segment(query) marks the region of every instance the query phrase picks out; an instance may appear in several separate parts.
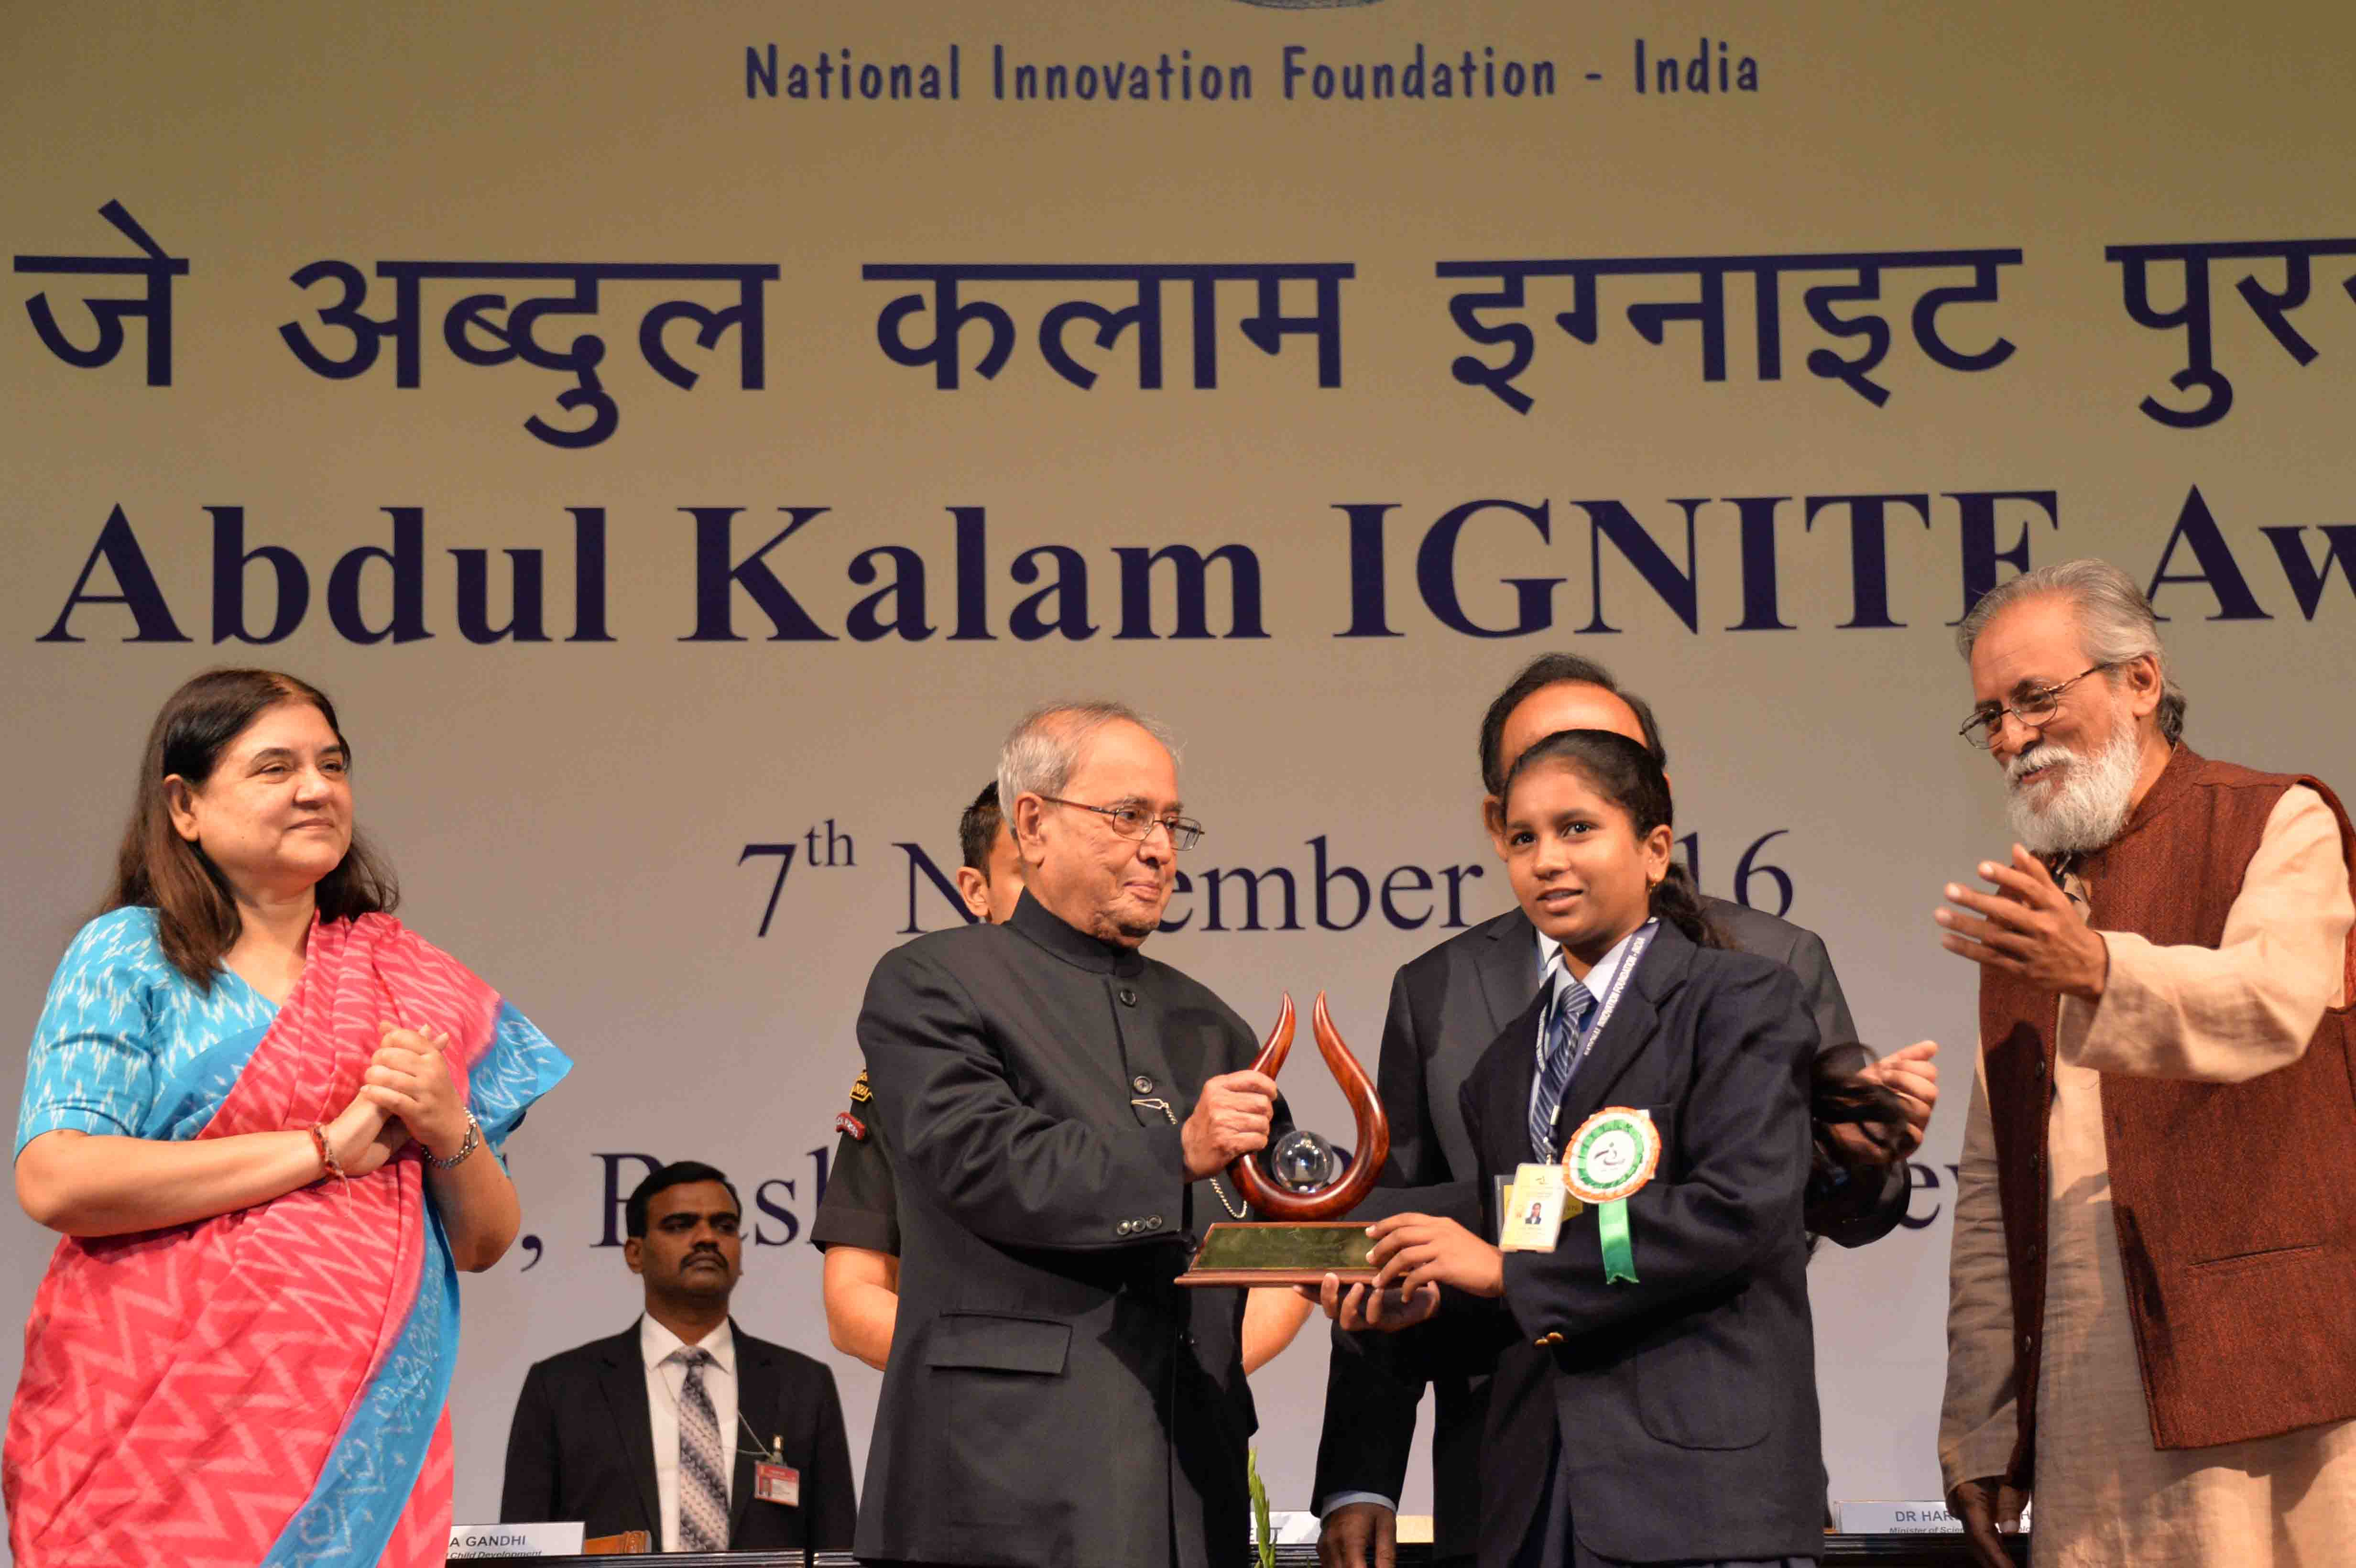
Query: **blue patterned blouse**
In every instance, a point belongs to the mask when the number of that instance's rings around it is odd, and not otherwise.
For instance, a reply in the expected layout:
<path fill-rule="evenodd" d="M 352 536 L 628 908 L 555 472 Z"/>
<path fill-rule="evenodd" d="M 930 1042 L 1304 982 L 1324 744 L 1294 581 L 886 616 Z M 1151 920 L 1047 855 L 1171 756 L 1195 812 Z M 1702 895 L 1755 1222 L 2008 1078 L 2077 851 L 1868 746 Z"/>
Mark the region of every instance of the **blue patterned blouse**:
<path fill-rule="evenodd" d="M 200 991 L 173 966 L 161 949 L 155 910 L 134 906 L 108 912 L 81 928 L 59 965 L 32 1042 L 16 1140 L 17 1154 L 35 1136 L 58 1128 L 166 1140 L 193 1138 L 211 1119 L 276 1016 L 276 1007 L 231 971 L 218 970 L 209 993 Z M 469 1080 L 468 1102 L 488 1143 L 498 1150 L 533 1100 L 570 1071 L 566 1056 L 509 1003 L 502 1002 L 494 1041 Z"/>

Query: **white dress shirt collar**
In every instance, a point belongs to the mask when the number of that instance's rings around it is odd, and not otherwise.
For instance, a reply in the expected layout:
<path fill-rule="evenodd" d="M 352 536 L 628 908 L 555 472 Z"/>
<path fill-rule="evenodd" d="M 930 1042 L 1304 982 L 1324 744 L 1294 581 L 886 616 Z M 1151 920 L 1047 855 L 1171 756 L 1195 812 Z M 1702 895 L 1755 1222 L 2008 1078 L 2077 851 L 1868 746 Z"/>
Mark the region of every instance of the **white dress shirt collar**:
<path fill-rule="evenodd" d="M 1596 961 L 1582 982 L 1599 1005 L 1608 994 L 1620 966 L 1635 939 L 1658 926 L 1657 917 L 1648 920 L 1610 949 Z M 1547 994 L 1550 1008 L 1558 990 L 1571 976 L 1561 956 L 1561 944 L 1542 931 L 1536 931 L 1542 987 Z M 1543 1023 L 1540 1032 L 1543 1040 Z"/>
<path fill-rule="evenodd" d="M 678 1335 L 648 1315 L 641 1315 L 640 1343 L 645 1363 L 651 1370 L 687 1345 Z M 731 1320 L 725 1318 L 699 1342 L 700 1347 L 710 1353 L 719 1370 L 734 1377 L 735 1349 Z"/>

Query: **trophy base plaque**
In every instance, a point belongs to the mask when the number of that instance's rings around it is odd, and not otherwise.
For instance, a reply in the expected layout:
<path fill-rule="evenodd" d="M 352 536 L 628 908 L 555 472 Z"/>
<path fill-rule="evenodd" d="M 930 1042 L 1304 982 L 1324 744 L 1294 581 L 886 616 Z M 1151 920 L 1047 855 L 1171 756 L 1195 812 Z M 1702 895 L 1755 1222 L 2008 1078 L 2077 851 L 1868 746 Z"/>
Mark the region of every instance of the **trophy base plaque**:
<path fill-rule="evenodd" d="M 1329 1221 L 1290 1222 L 1217 1222 L 1209 1226 L 1189 1268 L 1176 1282 L 1184 1286 L 1258 1286 L 1317 1285 L 1331 1273 L 1345 1285 L 1373 1281 L 1377 1272 L 1367 1260 L 1372 1243 L 1364 1221 Z"/>

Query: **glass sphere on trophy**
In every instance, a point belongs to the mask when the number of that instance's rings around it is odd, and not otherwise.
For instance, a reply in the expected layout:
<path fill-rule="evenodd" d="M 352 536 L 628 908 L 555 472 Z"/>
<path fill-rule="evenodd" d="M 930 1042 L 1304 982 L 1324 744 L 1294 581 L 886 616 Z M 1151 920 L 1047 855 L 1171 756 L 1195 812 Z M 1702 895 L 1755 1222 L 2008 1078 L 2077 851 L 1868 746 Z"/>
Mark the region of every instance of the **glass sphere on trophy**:
<path fill-rule="evenodd" d="M 1351 1106 L 1356 1126 L 1355 1146 L 1344 1172 L 1344 1158 L 1327 1137 L 1301 1128 L 1284 1132 L 1263 1155 L 1238 1157 L 1228 1172 L 1258 1219 L 1211 1223 L 1180 1285 L 1207 1286 L 1315 1285 L 1330 1273 L 1347 1284 L 1372 1280 L 1376 1272 L 1367 1261 L 1369 1243 L 1364 1223 L 1336 1218 L 1362 1202 L 1378 1179 L 1390 1147 L 1387 1120 L 1373 1082 L 1334 1029 L 1322 991 L 1312 1007 L 1312 1027 L 1321 1052 Z M 1287 994 L 1278 1021 L 1251 1068 L 1274 1078 L 1288 1055 L 1295 1029 L 1295 1009 Z"/>

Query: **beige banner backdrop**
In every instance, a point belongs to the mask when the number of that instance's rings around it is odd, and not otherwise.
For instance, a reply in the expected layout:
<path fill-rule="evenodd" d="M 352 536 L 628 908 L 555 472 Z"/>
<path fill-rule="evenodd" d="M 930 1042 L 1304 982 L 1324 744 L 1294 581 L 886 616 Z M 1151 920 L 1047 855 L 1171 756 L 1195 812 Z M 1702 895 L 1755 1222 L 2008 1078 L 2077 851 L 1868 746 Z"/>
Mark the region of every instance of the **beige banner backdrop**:
<path fill-rule="evenodd" d="M 578 0 L 561 5 L 14 5 L 0 26 L 0 211 L 16 268 L 0 322 L 0 675 L 9 754 L 0 1013 L 28 1036 L 54 962 L 99 892 L 146 721 L 177 680 L 219 662 L 283 665 L 334 694 L 358 751 L 360 814 L 401 869 L 411 923 L 498 985 L 579 1063 L 510 1146 L 533 1243 L 465 1287 L 458 1517 L 492 1517 L 509 1408 L 529 1361 L 626 1325 L 637 1304 L 604 1200 L 645 1155 L 712 1159 L 760 1202 L 740 1320 L 834 1362 L 860 1454 L 877 1380 L 827 1349 L 808 1230 L 869 966 L 908 930 L 958 918 L 914 856 L 952 868 L 955 820 L 1015 715 L 1049 696 L 1110 692 L 1161 714 L 1183 738 L 1187 805 L 1210 827 L 1154 954 L 1205 978 L 1251 1019 L 1321 987 L 1370 1061 L 1393 968 L 1510 898 L 1476 822 L 1478 713 L 1519 660 L 1562 646 L 1604 660 L 1657 704 L 1705 888 L 1779 908 L 1825 936 L 1869 1041 L 1943 1040 L 1947 1083 L 1907 1231 L 1813 1266 L 1833 1495 L 1931 1496 L 1952 1161 L 1968 1074 L 1974 974 L 1934 945 L 1938 887 L 2005 843 L 1994 772 L 1953 735 L 1970 699 L 1948 632 L 1974 589 L 2028 564 L 2101 553 L 2157 587 L 2204 751 L 2356 783 L 2344 692 L 2356 656 L 2345 410 L 2356 376 L 2343 78 L 2356 22 L 2327 6 L 2264 29 L 2215 5 L 1553 5 L 1419 0 L 1307 9 L 1216 0 L 654 5 Z M 88 300 L 145 300 L 146 275 L 60 272 L 39 259 L 141 256 L 111 201 L 172 259 L 169 385 L 134 315 L 111 363 L 80 368 L 44 344 L 29 300 L 76 354 L 102 341 Z M 1262 1374 L 1260 1461 L 1280 1506 L 1307 1506 L 1325 1361 L 1316 1331 Z M 935 338 L 935 288 L 867 267 L 1131 268 L 1124 279 L 965 277 L 958 298 L 1006 312 L 1009 355 L 987 378 L 988 318 L 966 325 L 955 375 L 885 354 Z M 413 278 L 414 387 L 395 329 L 369 369 L 337 379 L 305 366 L 352 356 L 325 261 L 349 263 L 385 324 Z M 773 280 L 596 273 L 594 313 L 576 272 L 517 278 L 517 263 L 774 267 Z M 723 310 L 754 288 L 764 336 L 748 376 L 743 321 L 671 320 L 650 356 L 637 329 L 665 301 Z M 0 1318 L 27 1310 L 49 1239 L 12 1217 Z M 1160 388 L 1140 387 L 1148 322 L 1098 338 L 1160 265 Z M 591 333 L 616 423 L 592 445 L 542 439 L 594 428 L 574 338 Z M 1304 1122 L 1346 1132 L 1340 1097 L 1309 1061 L 1286 1080 Z M 1667 261 L 1599 273 L 1585 341 L 1577 270 L 1514 273 L 1506 262 Z M 1321 383 L 1316 265 L 1333 265 L 1337 362 Z M 1061 338 L 1076 378 L 1042 352 L 1042 320 L 1068 301 Z M 542 641 L 530 635 L 514 584 L 539 572 Z M 1251 267 L 1300 267 L 1266 313 Z M 1174 545 L 1210 556 L 1199 597 L 1184 590 Z M 2206 280 L 2207 320 L 2182 315 L 2188 274 Z M 1762 365 L 1762 297 L 1781 331 Z"/>

